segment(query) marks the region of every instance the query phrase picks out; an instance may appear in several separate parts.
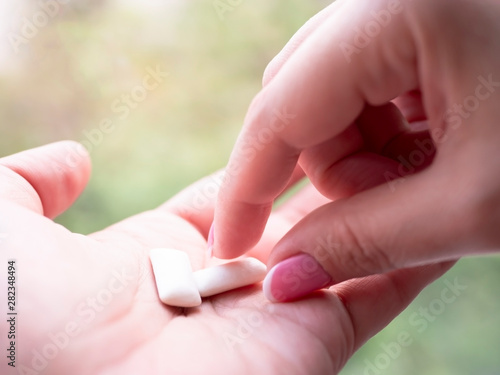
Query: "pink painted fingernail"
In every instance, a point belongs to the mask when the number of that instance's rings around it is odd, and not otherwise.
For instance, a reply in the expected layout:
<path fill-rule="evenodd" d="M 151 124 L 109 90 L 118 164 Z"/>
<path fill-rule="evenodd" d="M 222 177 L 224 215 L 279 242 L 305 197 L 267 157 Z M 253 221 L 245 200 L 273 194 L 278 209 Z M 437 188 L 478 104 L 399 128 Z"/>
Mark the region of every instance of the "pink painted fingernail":
<path fill-rule="evenodd" d="M 212 224 L 209 231 L 207 242 L 207 247 L 208 245 L 207 251 L 210 258 L 213 256 L 213 252 L 214 234 L 214 225 L 212 222 Z"/>
<path fill-rule="evenodd" d="M 297 299 L 329 285 L 332 281 L 331 277 L 311 255 L 303 253 L 284 260 L 273 267 L 267 274 L 263 284 L 263 291 L 267 299 L 273 302 L 282 302 Z"/>

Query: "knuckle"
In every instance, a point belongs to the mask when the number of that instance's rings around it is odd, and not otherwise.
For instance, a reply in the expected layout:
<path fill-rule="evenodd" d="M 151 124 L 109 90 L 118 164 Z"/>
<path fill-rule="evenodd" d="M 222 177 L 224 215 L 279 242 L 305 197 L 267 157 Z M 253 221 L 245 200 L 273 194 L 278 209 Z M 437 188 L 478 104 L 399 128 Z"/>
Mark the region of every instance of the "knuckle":
<path fill-rule="evenodd" d="M 361 227 L 354 220 L 358 219 L 345 216 L 343 219 L 335 220 L 332 226 L 331 236 L 336 239 L 337 246 L 332 246 L 331 244 L 322 250 L 330 255 L 325 260 L 327 269 L 336 270 L 333 274 L 338 274 L 343 278 L 348 278 L 383 272 L 394 269 L 395 266 L 389 254 L 376 244 L 365 231 L 359 232 L 353 229 Z"/>

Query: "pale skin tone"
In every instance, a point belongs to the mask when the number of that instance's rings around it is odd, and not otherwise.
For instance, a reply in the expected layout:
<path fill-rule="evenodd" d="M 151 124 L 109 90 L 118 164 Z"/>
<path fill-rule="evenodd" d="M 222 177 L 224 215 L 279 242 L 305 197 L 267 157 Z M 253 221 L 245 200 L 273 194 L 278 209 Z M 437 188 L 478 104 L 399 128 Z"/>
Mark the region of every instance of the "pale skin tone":
<path fill-rule="evenodd" d="M 33 351 L 42 352 L 54 335 L 60 337 L 61 332 L 71 332 L 71 337 L 39 373 L 56 374 L 222 374 L 293 373 L 308 374 L 332 374 L 340 369 L 357 348 L 394 318 L 425 286 L 444 273 L 452 264 L 438 264 L 392 272 L 349 281 L 291 304 L 270 304 L 264 297 L 259 284 L 205 300 L 199 308 L 187 309 L 167 307 L 159 301 L 147 254 L 152 247 L 173 247 L 187 251 L 196 270 L 216 260 L 208 260 L 206 239 L 213 214 L 213 201 L 193 208 L 193 197 L 213 180 L 208 178 L 188 188 L 157 209 L 131 217 L 99 232 L 86 236 L 73 233 L 51 220 L 70 206 L 86 185 L 90 172 L 88 156 L 73 157 L 77 154 L 77 143 L 62 142 L 27 151 L 0 159 L 0 189 L 1 231 L 2 267 L 6 267 L 8 258 L 16 258 L 17 272 L 17 366 L 32 368 Z M 271 231 L 265 232 L 261 243 L 250 253 L 264 261 L 274 243 L 298 220 L 315 207 L 324 203 L 324 198 L 309 186 L 271 215 Z M 7 282 L 2 278 L 1 303 L 7 300 Z M 242 330 L 242 321 L 253 327 L 250 332 Z M 2 318 L 1 331 L 7 332 L 7 322 Z M 119 282 L 116 272 L 122 275 Z"/>
<path fill-rule="evenodd" d="M 252 102 L 228 166 L 228 177 L 221 188 L 215 211 L 215 233 L 214 252 L 218 257 L 231 258 L 245 253 L 259 240 L 274 200 L 288 182 L 293 171 L 303 170 L 320 192 L 335 201 L 324 205 L 310 214 L 289 231 L 270 254 L 268 268 L 300 252 L 312 255 L 330 276 L 333 284 L 356 277 L 377 274 L 400 268 L 456 259 L 466 255 L 489 253 L 500 249 L 500 126 L 500 50 L 499 1 L 399 1 L 395 1 L 341 0 L 328 7 L 307 23 L 266 69 L 264 87 Z M 293 118 L 259 145 L 260 150 L 250 157 L 249 144 L 276 121 L 276 111 L 285 111 Z M 316 251 L 318 240 L 329 236 L 335 239 L 336 246 L 322 249 L 328 256 L 317 257 Z M 373 21 L 382 14 L 391 18 L 373 29 Z M 359 30 L 372 33 L 360 43 Z M 430 143 L 438 150 L 434 155 Z"/>
<path fill-rule="evenodd" d="M 226 259 L 247 253 L 273 265 L 298 252 L 313 253 L 321 239 L 333 234 L 337 245 L 328 251 L 329 257 L 318 259 L 334 280 L 335 286 L 292 303 L 268 304 L 258 285 L 205 300 L 200 308 L 187 310 L 165 307 L 158 299 L 146 252 L 153 247 L 174 247 L 187 251 L 196 270 L 210 263 L 206 254 L 208 228 L 213 220 L 213 202 L 193 208 L 194 197 L 211 179 L 199 182 L 157 209 L 135 216 L 89 236 L 76 235 L 50 220 L 68 208 L 86 184 L 90 171 L 88 158 L 82 157 L 71 167 L 65 161 L 74 144 L 55 145 L 0 159 L 0 233 L 4 267 L 9 258 L 18 259 L 18 284 L 17 365 L 32 366 L 33 350 L 40 352 L 51 340 L 49 336 L 70 330 L 73 336 L 41 372 L 53 374 L 195 373 L 296 373 L 321 374 L 338 372 L 355 350 L 396 316 L 427 285 L 445 272 L 458 257 L 473 253 L 485 253 L 499 248 L 499 117 L 499 88 L 477 90 L 478 77 L 500 81 L 500 52 L 497 44 L 499 4 L 493 1 L 402 1 L 403 7 L 369 44 L 347 58 L 338 43 L 354 41 L 356 25 L 363 28 L 370 19 L 370 11 L 388 10 L 388 1 L 348 1 L 329 7 L 309 23 L 269 67 L 264 78 L 265 87 L 252 104 L 237 149 L 243 147 L 247 137 L 256 138 L 278 109 L 296 116 L 251 159 L 235 153 L 232 159 L 240 168 L 223 186 L 216 211 L 214 253 Z M 414 134 L 406 128 L 417 123 L 430 131 L 438 150 L 390 188 L 384 173 L 399 174 L 399 156 L 408 159 L 418 140 L 429 139 L 425 132 Z M 293 169 L 297 177 L 303 170 L 322 194 L 334 203 L 320 196 L 311 186 L 271 215 L 272 202 L 290 182 Z M 103 304 L 98 301 L 108 290 L 120 288 L 115 272 L 127 275 L 122 289 Z M 469 96 L 482 97 L 476 109 L 463 112 Z M 244 335 L 242 322 L 256 325 Z M 448 109 L 458 116 L 444 121 Z M 7 332 L 7 322 L 2 319 L 2 332 Z M 6 302 L 6 284 L 0 298 Z"/>

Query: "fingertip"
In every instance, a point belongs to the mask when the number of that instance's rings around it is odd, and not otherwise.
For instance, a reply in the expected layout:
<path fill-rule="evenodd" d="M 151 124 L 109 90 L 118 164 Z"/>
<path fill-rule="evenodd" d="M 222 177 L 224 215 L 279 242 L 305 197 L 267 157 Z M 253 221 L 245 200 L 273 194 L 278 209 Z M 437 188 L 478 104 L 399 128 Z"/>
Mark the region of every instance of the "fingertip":
<path fill-rule="evenodd" d="M 272 204 L 260 205 L 255 205 L 240 203 L 232 203 L 224 202 L 216 212 L 214 220 L 214 227 L 212 235 L 213 247 L 213 255 L 218 258 L 225 259 L 230 259 L 235 258 L 244 254 L 257 244 L 261 237 L 272 208 Z"/>
<path fill-rule="evenodd" d="M 306 296 L 316 291 L 333 284 L 333 278 L 311 254 L 303 253 L 297 253 L 285 259 L 274 265 L 266 276 L 263 286 L 264 295 L 272 302 L 283 302 L 292 301 Z"/>
<path fill-rule="evenodd" d="M 263 233 L 260 233 L 250 237 L 245 236 L 245 238 L 236 238 L 233 236 L 224 238 L 224 240 L 219 240 L 215 239 L 214 244 L 212 248 L 212 253 L 214 257 L 221 259 L 233 259 L 246 254 L 252 250 L 259 242 Z"/>
<path fill-rule="evenodd" d="M 55 143 L 54 145 L 64 150 L 64 159 L 67 165 L 74 168 L 79 168 L 84 175 L 88 177 L 90 176 L 91 168 L 91 158 L 89 153 L 87 149 L 80 143 L 75 141 L 69 140 L 65 140 Z"/>
<path fill-rule="evenodd" d="M 222 236 L 218 234 L 217 238 L 214 235 L 213 245 L 209 247 L 209 253 L 214 257 L 221 259 L 233 259 L 246 253 L 251 247 L 247 245 L 247 241 L 241 240 L 235 236 L 231 234 Z M 217 233 L 221 233 L 219 230 Z"/>
<path fill-rule="evenodd" d="M 59 199 L 55 202 L 47 204 L 51 199 L 42 197 L 42 202 L 44 202 L 44 215 L 53 218 L 65 211 L 78 198 L 85 188 L 90 178 L 91 172 L 91 161 L 89 152 L 83 145 L 77 142 L 69 140 L 65 140 L 48 145 L 47 155 L 51 161 L 51 171 L 46 171 L 45 179 L 52 178 L 53 183 L 59 183 Z"/>
<path fill-rule="evenodd" d="M 60 141 L 14 154 L 1 159 L 1 164 L 7 167 L 27 181 L 35 189 L 28 194 L 37 194 L 41 202 L 44 215 L 50 218 L 54 218 L 68 208 L 83 191 L 89 179 L 91 171 L 90 157 L 86 149 L 79 143 L 72 141 Z"/>
<path fill-rule="evenodd" d="M 90 177 L 92 168 L 91 159 L 90 155 L 87 149 L 81 144 L 74 141 L 69 140 L 65 141 L 61 141 L 61 147 L 65 147 L 65 154 L 64 156 L 66 164 L 70 167 L 75 169 L 74 177 L 79 177 L 81 181 L 80 185 L 83 185 L 84 188 Z"/>

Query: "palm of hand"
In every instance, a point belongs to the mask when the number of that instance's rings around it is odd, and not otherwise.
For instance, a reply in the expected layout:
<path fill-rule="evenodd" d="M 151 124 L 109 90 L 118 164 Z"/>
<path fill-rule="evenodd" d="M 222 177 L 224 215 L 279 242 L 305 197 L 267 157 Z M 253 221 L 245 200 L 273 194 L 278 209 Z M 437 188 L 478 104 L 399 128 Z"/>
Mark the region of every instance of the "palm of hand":
<path fill-rule="evenodd" d="M 25 373 L 76 374 L 152 374 L 245 373 L 330 374 L 338 371 L 358 346 L 386 324 L 429 282 L 441 274 L 446 267 L 436 266 L 394 272 L 346 282 L 297 302 L 286 304 L 269 304 L 265 299 L 259 285 L 243 288 L 206 299 L 199 308 L 184 309 L 165 306 L 159 301 L 148 257 L 148 250 L 154 247 L 171 247 L 186 250 L 195 269 L 203 268 L 208 260 L 206 254 L 206 236 L 213 212 L 212 203 L 200 211 L 185 209 L 199 187 L 206 182 L 202 181 L 157 209 L 137 215 L 89 236 L 72 233 L 40 214 L 40 208 L 50 212 L 48 200 L 30 175 L 16 181 L 17 188 L 28 180 L 35 190 L 26 189 L 24 198 L 5 193 L 13 190 L 4 188 L 0 204 L 4 219 L 0 226 L 8 235 L 1 245 L 5 250 L 6 258 L 15 258 L 18 269 L 17 333 L 19 338 L 16 366 Z M 251 254 L 265 260 L 272 244 L 295 223 L 298 213 L 305 213 L 304 198 L 290 202 L 274 215 L 261 243 Z M 68 184 L 58 208 L 66 208 L 85 185 L 84 177 L 78 184 Z M 65 182 L 83 171 L 73 168 L 65 172 Z M 49 174 L 37 177 L 47 184 L 59 182 Z M 308 204 L 320 199 L 310 188 Z M 19 173 L 19 168 L 12 168 L 13 155 L 5 164 Z M 46 152 L 45 148 L 29 152 Z M 2 169 L 10 179 L 12 174 Z"/>

